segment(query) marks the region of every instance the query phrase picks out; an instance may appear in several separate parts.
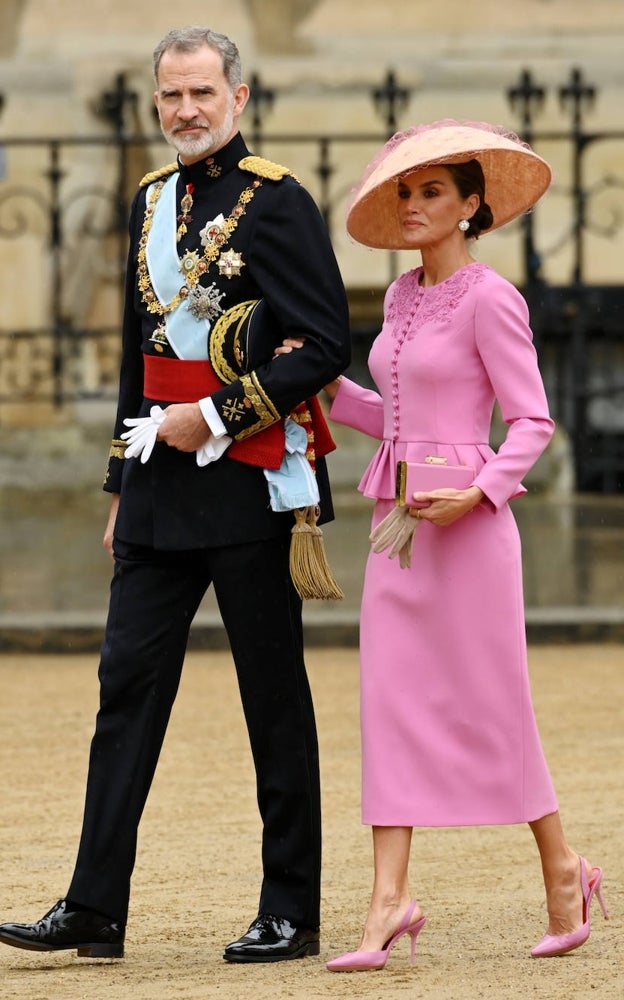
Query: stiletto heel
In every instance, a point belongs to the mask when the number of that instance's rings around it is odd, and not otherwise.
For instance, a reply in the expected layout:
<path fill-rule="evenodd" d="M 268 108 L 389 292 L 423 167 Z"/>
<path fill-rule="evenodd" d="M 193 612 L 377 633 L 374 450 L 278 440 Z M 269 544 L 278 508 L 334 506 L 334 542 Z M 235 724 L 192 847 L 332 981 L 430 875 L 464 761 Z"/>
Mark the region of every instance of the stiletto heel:
<path fill-rule="evenodd" d="M 419 933 L 426 922 L 426 916 L 420 917 L 417 921 L 411 922 L 412 915 L 417 904 L 415 900 L 411 900 L 409 906 L 402 919 L 398 929 L 390 938 L 380 951 L 356 951 L 347 953 L 327 962 L 326 966 L 331 972 L 380 970 L 384 968 L 389 954 L 393 946 L 404 934 L 409 933 L 411 940 L 411 962 L 414 963 L 417 938 Z"/>
<path fill-rule="evenodd" d="M 601 887 L 603 872 L 600 867 L 593 867 L 591 878 L 587 878 L 587 866 L 585 860 L 579 855 L 580 865 L 580 879 L 583 898 L 582 923 L 578 929 L 570 933 L 559 935 L 552 935 L 546 934 L 531 951 L 532 957 L 553 957 L 565 954 L 583 945 L 590 936 L 590 908 L 593 895 L 597 896 L 604 918 L 608 920 L 608 913 L 604 901 Z"/>
<path fill-rule="evenodd" d="M 410 961 L 414 965 L 417 940 L 419 933 L 426 921 L 426 917 L 424 916 L 414 924 L 407 928 L 407 932 L 410 934 L 411 942 L 411 950 Z"/>

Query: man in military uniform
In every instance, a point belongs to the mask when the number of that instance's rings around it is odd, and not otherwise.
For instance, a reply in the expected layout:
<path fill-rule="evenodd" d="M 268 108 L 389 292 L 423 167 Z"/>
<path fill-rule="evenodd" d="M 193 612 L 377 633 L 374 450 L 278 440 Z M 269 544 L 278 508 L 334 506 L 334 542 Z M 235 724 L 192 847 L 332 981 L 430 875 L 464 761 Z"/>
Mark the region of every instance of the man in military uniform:
<path fill-rule="evenodd" d="M 66 896 L 35 924 L 2 924 L 0 942 L 33 950 L 77 949 L 79 956 L 122 957 L 138 825 L 153 777 L 180 677 L 191 622 L 207 588 L 213 584 L 235 663 L 257 777 L 257 795 L 263 826 L 263 879 L 257 915 L 245 935 L 225 948 L 225 959 L 237 962 L 275 961 L 319 954 L 320 804 L 316 727 L 302 649 L 301 601 L 289 573 L 289 550 L 293 515 L 270 505 L 266 471 L 279 469 L 285 454 L 285 417 L 304 427 L 324 519 L 333 516 L 322 450 L 329 448 L 314 394 L 347 366 L 349 357 L 347 300 L 325 226 L 310 196 L 286 168 L 250 155 L 237 126 L 250 92 L 241 80 L 238 50 L 228 38 L 207 29 L 189 28 L 170 32 L 155 50 L 156 102 L 163 133 L 179 153 L 176 163 L 145 178 L 132 204 L 118 412 L 105 487 L 113 496 L 104 542 L 116 561 L 100 665 L 100 704 L 91 751 L 83 827 L 76 867 Z M 274 357 L 274 348 L 290 337 L 306 338 L 302 350 Z M 255 344 L 252 317 L 257 302 L 263 311 L 262 336 Z"/>

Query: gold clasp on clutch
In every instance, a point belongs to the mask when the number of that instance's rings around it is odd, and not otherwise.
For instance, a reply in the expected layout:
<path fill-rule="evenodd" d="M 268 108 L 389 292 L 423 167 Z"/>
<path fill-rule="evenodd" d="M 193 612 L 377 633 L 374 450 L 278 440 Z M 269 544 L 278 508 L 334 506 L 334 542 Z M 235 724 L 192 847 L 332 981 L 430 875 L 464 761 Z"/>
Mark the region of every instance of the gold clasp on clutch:
<path fill-rule="evenodd" d="M 425 457 L 425 462 L 431 464 L 435 464 L 442 465 L 447 463 L 447 457 L 429 455 Z"/>

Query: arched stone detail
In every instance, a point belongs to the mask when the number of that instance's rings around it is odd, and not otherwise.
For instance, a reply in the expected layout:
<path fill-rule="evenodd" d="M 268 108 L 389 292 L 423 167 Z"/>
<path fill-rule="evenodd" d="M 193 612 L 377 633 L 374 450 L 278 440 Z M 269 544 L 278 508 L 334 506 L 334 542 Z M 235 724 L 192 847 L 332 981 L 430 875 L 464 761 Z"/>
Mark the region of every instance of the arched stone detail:
<path fill-rule="evenodd" d="M 320 0 L 244 0 L 250 12 L 256 42 L 260 51 L 269 54 L 300 54 L 311 50 L 311 43 L 297 37 L 297 31 L 301 23 L 318 4 Z"/>
<path fill-rule="evenodd" d="M 19 34 L 20 23 L 27 6 L 27 0 L 2 0 L 2 4 L 0 4 L 0 58 L 5 57 L 11 57 L 14 53 L 16 44 Z"/>

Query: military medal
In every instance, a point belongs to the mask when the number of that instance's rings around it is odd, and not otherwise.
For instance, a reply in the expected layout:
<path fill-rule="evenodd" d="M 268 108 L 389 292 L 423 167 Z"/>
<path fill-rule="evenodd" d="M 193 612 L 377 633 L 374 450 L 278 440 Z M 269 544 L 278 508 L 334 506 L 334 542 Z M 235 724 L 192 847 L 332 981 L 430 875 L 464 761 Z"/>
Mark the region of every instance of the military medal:
<path fill-rule="evenodd" d="M 199 232 L 202 246 L 207 247 L 220 239 L 221 246 L 227 238 L 223 231 L 224 218 L 223 214 L 219 214 L 214 220 L 207 222 L 204 228 Z"/>
<path fill-rule="evenodd" d="M 169 344 L 166 334 L 166 329 L 165 322 L 161 321 L 155 329 L 150 338 L 150 341 L 154 343 L 155 350 L 160 353 L 164 350 L 164 346 Z"/>
<path fill-rule="evenodd" d="M 206 319 L 213 322 L 223 311 L 219 301 L 224 297 L 225 292 L 219 292 L 214 282 L 211 285 L 205 288 L 199 284 L 194 285 L 187 297 L 187 307 L 197 319 Z"/>
<path fill-rule="evenodd" d="M 193 277 L 198 273 L 207 269 L 207 264 L 200 268 L 201 262 L 198 251 L 188 251 L 185 252 L 180 262 L 179 268 L 185 276 L 189 276 Z"/>
<path fill-rule="evenodd" d="M 233 276 L 238 276 L 241 272 L 241 268 L 245 266 L 241 254 L 231 249 L 221 254 L 218 261 L 219 275 L 223 275 L 229 279 Z"/>
<path fill-rule="evenodd" d="M 138 287 L 147 310 L 162 316 L 171 312 L 180 305 L 182 301 L 188 300 L 188 308 L 198 318 L 214 318 L 222 311 L 219 303 L 221 296 L 212 284 L 208 289 L 199 285 L 200 279 L 212 263 L 218 260 L 219 273 L 229 278 L 240 273 L 244 264 L 241 254 L 230 249 L 224 254 L 222 250 L 236 228 L 240 219 L 245 213 L 246 207 L 262 183 L 262 177 L 256 177 L 250 185 L 242 191 L 228 218 L 220 216 L 206 224 L 200 235 L 204 251 L 187 250 L 181 258 L 179 268 L 184 276 L 184 283 L 168 303 L 161 303 L 154 290 L 147 263 L 146 251 L 156 205 L 164 187 L 164 180 L 156 183 L 145 210 L 138 254 Z M 181 199 L 182 215 L 178 217 L 179 231 L 190 218 L 188 214 L 192 205 L 192 190 Z"/>
<path fill-rule="evenodd" d="M 177 217 L 178 226 L 176 234 L 176 239 L 179 243 L 182 237 L 186 233 L 188 228 L 186 224 L 192 221 L 189 214 L 193 204 L 193 200 L 192 196 L 194 191 L 194 185 L 189 183 L 186 187 L 186 192 L 181 201 L 182 214 Z"/>

